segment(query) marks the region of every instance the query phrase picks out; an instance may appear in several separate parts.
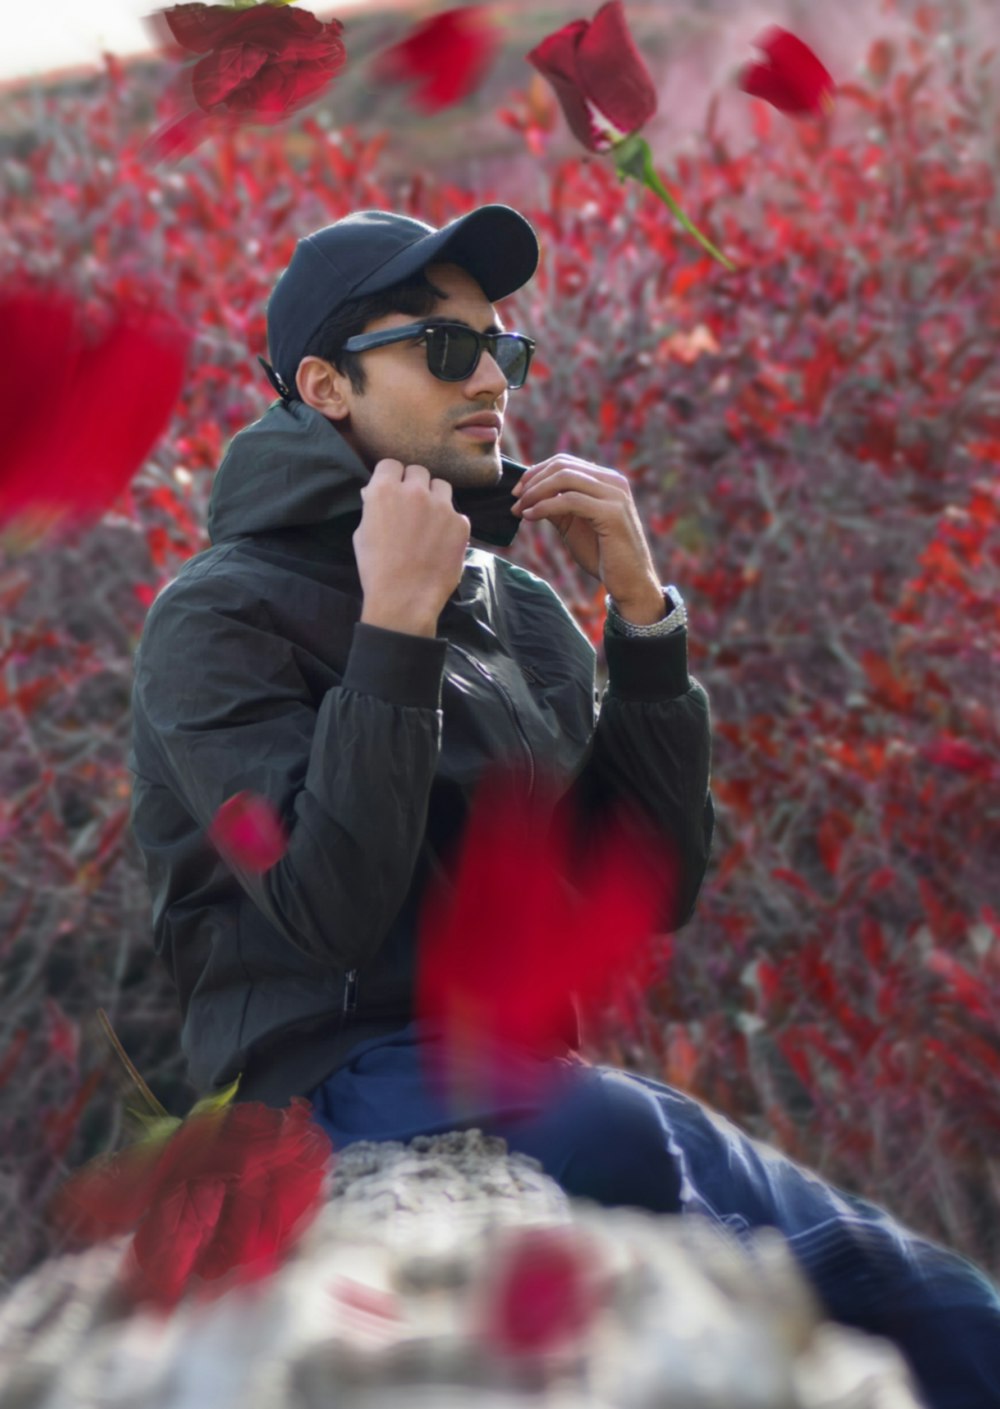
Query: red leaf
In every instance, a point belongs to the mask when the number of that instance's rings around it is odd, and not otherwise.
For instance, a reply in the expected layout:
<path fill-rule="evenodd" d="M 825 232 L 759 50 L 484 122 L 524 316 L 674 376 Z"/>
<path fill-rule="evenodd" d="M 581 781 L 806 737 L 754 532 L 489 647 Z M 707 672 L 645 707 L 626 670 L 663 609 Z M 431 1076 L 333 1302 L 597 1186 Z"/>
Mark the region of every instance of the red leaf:
<path fill-rule="evenodd" d="M 890 73 L 894 59 L 894 48 L 891 42 L 884 37 L 873 42 L 869 49 L 866 64 L 868 70 L 874 80 L 879 83 L 885 82 Z"/>
<path fill-rule="evenodd" d="M 996 763 L 990 755 L 963 740 L 952 735 L 944 734 L 923 750 L 925 756 L 930 762 L 953 771 L 986 779 L 991 778 L 996 770 Z"/>
<path fill-rule="evenodd" d="M 868 677 L 874 695 L 880 703 L 891 709 L 901 713 L 910 713 L 916 697 L 908 681 L 896 673 L 886 659 L 872 650 L 863 650 L 860 654 L 860 662 Z"/>
<path fill-rule="evenodd" d="M 25 1028 L 19 1028 L 15 1034 L 4 1055 L 3 1060 L 0 1064 L 0 1088 L 6 1084 L 19 1062 L 29 1038 L 29 1031 Z"/>
<path fill-rule="evenodd" d="M 267 871 L 279 861 L 287 849 L 288 837 L 284 823 L 268 800 L 248 791 L 240 791 L 221 805 L 208 832 L 208 838 L 230 865 L 258 874 Z"/>
<path fill-rule="evenodd" d="M 823 904 L 825 903 L 821 897 L 803 876 L 793 870 L 786 868 L 774 868 L 771 872 L 772 877 L 785 883 L 817 903 Z"/>
<path fill-rule="evenodd" d="M 439 13 L 418 24 L 399 42 L 383 52 L 374 63 L 373 75 L 377 80 L 389 82 L 418 82 L 413 96 L 414 105 L 429 115 L 463 101 L 480 86 L 499 48 L 501 36 L 499 28 L 489 13 L 474 6 L 464 6 Z"/>
<path fill-rule="evenodd" d="M 48 1033 L 49 1051 L 61 1057 L 76 1069 L 79 1045 L 79 1025 L 69 1018 L 55 999 L 47 995 L 45 1003 L 49 1029 Z"/>
<path fill-rule="evenodd" d="M 989 990 L 983 982 L 972 974 L 952 955 L 940 949 L 932 949 L 925 958 L 925 965 L 930 971 L 943 979 L 954 997 L 964 1007 L 978 1017 L 988 1020 L 992 1018 L 994 1005 L 991 1004 Z"/>

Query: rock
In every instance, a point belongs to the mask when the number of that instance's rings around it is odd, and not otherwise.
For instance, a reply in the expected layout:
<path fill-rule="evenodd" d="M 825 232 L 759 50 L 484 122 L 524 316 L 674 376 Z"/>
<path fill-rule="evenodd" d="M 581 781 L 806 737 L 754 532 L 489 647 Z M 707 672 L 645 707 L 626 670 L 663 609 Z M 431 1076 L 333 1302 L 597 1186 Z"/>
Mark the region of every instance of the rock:
<path fill-rule="evenodd" d="M 530 1402 L 537 1409 L 907 1409 L 921 1406 L 899 1353 L 888 1343 L 824 1322 L 780 1235 L 764 1229 L 745 1242 L 695 1215 L 670 1217 L 570 1200 L 533 1160 L 507 1153 L 504 1141 L 471 1131 L 396 1143 L 358 1144 L 339 1153 L 327 1203 L 277 1274 L 251 1286 L 231 1288 L 211 1302 L 184 1301 L 169 1317 L 125 1305 L 115 1285 L 128 1237 L 53 1260 L 26 1277 L 0 1305 L 0 1404 L 6 1409 L 420 1409 L 505 1409 Z M 581 1326 L 548 1346 L 501 1351 L 494 1329 L 507 1259 L 543 1245 L 572 1250 L 578 1256 Z M 522 1283 L 515 1311 L 530 1303 L 534 1317 L 558 1314 L 566 1303 Z"/>

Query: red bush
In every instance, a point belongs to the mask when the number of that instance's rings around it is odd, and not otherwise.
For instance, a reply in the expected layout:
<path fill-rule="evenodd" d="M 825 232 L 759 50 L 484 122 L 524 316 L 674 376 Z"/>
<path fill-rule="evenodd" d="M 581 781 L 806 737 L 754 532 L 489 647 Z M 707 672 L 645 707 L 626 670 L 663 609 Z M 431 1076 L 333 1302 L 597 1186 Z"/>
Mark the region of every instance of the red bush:
<path fill-rule="evenodd" d="M 210 479 L 231 433 L 263 412 L 269 397 L 254 356 L 265 348 L 264 300 L 299 235 L 361 206 L 394 206 L 439 225 L 490 199 L 515 204 L 534 222 L 543 246 L 537 279 L 505 303 L 505 318 L 538 339 L 531 379 L 509 402 L 510 451 L 530 463 L 564 449 L 629 473 L 663 580 L 679 583 L 690 605 L 692 667 L 712 696 L 719 823 L 713 863 L 695 919 L 663 949 L 663 980 L 634 1003 L 634 1023 L 591 1053 L 678 1083 L 838 1181 L 998 1271 L 1000 1120 L 1000 710 L 1000 502 L 993 463 L 1000 448 L 997 163 L 987 95 L 994 61 L 961 44 L 939 45 L 926 23 L 899 47 L 875 46 L 863 84 L 841 84 L 833 116 L 799 125 L 758 107 L 754 140 L 732 152 L 710 122 L 668 173 L 695 222 L 744 267 L 731 275 L 702 255 L 649 193 L 619 183 L 599 158 L 557 162 L 542 189 L 462 189 L 443 174 L 385 185 L 378 174 L 386 135 L 371 140 L 306 119 L 286 134 L 240 133 L 205 146 L 179 169 L 150 172 L 135 159 L 149 116 L 123 76 L 83 100 L 47 98 L 37 140 L 6 159 L 0 215 L 8 241 L 0 263 L 67 272 L 95 299 L 137 280 L 160 290 L 198 330 L 190 381 L 169 431 L 114 513 L 75 546 L 4 561 L 0 584 L 1 948 L 8 984 L 0 1027 L 1 1149 L 0 1232 L 12 1277 L 50 1249 L 37 1214 L 58 1178 L 118 1138 L 117 1107 L 94 1011 L 104 1005 L 143 1074 L 181 1110 L 188 1106 L 172 994 L 151 962 L 147 894 L 127 825 L 129 777 L 125 768 L 130 660 L 145 608 L 186 557 L 202 549 Z M 604 594 L 568 562 L 544 524 L 522 530 L 509 556 L 552 580 L 599 647 Z"/>

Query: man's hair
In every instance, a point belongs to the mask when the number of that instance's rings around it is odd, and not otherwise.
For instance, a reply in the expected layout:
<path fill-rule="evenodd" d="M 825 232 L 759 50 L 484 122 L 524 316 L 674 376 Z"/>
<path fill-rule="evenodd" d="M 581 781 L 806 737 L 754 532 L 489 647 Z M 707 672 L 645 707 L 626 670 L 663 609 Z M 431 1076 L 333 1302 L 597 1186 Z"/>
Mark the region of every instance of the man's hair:
<path fill-rule="evenodd" d="M 417 318 L 429 316 L 436 300 L 447 297 L 446 291 L 437 288 L 422 269 L 407 278 L 381 291 L 346 301 L 327 317 L 305 347 L 301 357 L 316 356 L 331 363 L 348 378 L 355 393 L 363 395 L 367 386 L 367 378 L 358 353 L 343 352 L 343 344 L 350 338 L 363 332 L 370 323 L 390 313 L 398 312 Z M 301 399 L 294 384 L 290 389 L 294 400 Z"/>

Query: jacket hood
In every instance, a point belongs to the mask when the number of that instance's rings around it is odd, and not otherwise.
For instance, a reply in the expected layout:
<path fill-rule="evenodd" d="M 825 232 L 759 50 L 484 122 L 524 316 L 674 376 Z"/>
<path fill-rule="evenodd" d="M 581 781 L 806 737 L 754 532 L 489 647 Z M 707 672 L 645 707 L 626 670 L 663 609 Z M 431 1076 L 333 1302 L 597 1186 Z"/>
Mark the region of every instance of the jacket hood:
<path fill-rule="evenodd" d="M 362 511 L 361 491 L 371 474 L 353 448 L 325 416 L 301 402 L 284 403 L 277 400 L 261 418 L 234 435 L 214 479 L 207 516 L 208 535 L 213 545 L 229 539 L 287 528 L 343 523 L 354 531 Z M 484 489 L 455 489 L 452 496 L 456 509 L 470 518 L 472 538 L 500 546 L 509 546 L 521 524 L 511 511 L 515 501 L 511 491 L 526 467 L 501 455 L 502 478 L 498 484 Z"/>

